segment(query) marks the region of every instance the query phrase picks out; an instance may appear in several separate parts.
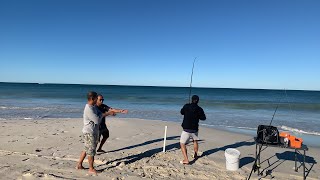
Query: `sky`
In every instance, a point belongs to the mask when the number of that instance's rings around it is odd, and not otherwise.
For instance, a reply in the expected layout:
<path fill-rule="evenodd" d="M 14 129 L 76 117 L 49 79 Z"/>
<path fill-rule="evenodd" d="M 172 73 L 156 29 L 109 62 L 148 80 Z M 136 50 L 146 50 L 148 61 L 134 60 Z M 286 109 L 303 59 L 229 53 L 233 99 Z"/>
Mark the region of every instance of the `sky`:
<path fill-rule="evenodd" d="M 68 83 L 76 84 L 136 85 L 159 86 L 189 86 L 193 60 L 197 57 L 194 68 L 193 87 L 249 88 L 266 89 L 289 89 L 320 90 L 320 19 L 320 0 L 299 1 L 293 0 L 270 0 L 266 1 L 248 0 L 118 0 L 111 1 L 103 0 L 36 0 L 20 1 L 12 0 L 8 1 L 2 0 L 0 4 L 0 82 Z"/>

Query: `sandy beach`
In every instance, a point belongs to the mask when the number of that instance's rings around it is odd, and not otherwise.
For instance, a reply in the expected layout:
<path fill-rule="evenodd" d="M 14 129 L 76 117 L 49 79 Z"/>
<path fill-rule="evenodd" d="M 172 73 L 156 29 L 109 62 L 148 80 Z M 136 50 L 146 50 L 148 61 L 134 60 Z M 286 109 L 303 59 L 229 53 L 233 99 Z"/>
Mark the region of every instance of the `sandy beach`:
<path fill-rule="evenodd" d="M 107 122 L 110 132 L 110 136 L 103 148 L 107 153 L 95 155 L 95 168 L 101 172 L 96 176 L 88 175 L 87 170 L 75 170 L 76 164 L 83 147 L 81 130 L 83 123 L 81 118 L 77 119 L 55 119 L 33 120 L 2 120 L 0 128 L 0 179 L 89 179 L 134 179 L 246 179 L 250 172 L 254 161 L 255 147 L 253 137 L 200 126 L 199 136 L 201 140 L 200 144 L 201 157 L 195 161 L 191 157 L 193 150 L 192 144 L 188 144 L 188 153 L 191 165 L 181 165 L 182 156 L 179 145 L 179 138 L 181 131 L 180 124 L 172 122 L 126 118 L 108 118 Z M 302 167 L 298 172 L 294 172 L 294 151 L 280 148 L 269 148 L 263 151 L 261 169 L 271 175 L 264 175 L 261 179 L 302 179 Z M 309 147 L 306 160 L 306 167 L 311 169 L 306 179 L 320 179 L 320 168 L 318 163 L 320 159 L 320 152 L 318 148 Z M 227 171 L 224 152 L 228 148 L 237 148 L 241 153 L 239 171 Z M 164 127 L 168 125 L 166 153 L 162 153 Z M 254 173 L 251 180 L 260 178 Z M 87 161 L 83 166 L 88 167 Z"/>

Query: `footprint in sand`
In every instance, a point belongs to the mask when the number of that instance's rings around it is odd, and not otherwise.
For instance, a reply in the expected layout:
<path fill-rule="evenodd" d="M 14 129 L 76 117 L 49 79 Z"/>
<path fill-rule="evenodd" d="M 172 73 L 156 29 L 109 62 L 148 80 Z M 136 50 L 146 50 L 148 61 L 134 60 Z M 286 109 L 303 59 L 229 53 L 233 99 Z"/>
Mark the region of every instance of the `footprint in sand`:
<path fill-rule="evenodd" d="M 1 167 L 0 168 L 1 169 L 6 169 L 11 167 L 7 165 L 6 165 Z"/>

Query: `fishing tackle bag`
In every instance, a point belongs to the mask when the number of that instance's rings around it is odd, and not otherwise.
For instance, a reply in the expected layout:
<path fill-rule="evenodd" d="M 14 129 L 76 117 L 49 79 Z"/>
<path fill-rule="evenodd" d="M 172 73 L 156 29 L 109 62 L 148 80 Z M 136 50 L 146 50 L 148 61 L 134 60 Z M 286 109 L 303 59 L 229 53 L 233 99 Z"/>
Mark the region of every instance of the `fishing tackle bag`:
<path fill-rule="evenodd" d="M 275 145 L 280 144 L 280 139 L 279 132 L 277 128 L 277 127 L 266 125 L 259 125 L 257 131 L 257 139 L 256 139 L 258 143 L 267 144 L 271 144 Z"/>

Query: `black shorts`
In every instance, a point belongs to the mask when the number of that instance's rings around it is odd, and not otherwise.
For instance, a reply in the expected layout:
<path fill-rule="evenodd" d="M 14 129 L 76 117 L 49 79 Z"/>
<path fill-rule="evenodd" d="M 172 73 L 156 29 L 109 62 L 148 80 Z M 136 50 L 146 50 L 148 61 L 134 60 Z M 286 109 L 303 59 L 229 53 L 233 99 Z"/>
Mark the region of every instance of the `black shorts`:
<path fill-rule="evenodd" d="M 109 132 L 108 128 L 104 128 L 99 130 L 100 134 L 100 137 L 102 134 L 103 138 L 108 138 L 109 136 Z"/>

